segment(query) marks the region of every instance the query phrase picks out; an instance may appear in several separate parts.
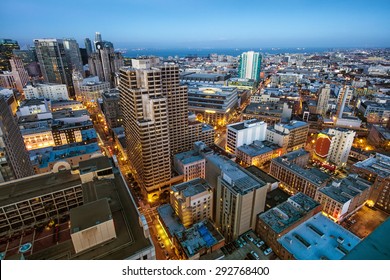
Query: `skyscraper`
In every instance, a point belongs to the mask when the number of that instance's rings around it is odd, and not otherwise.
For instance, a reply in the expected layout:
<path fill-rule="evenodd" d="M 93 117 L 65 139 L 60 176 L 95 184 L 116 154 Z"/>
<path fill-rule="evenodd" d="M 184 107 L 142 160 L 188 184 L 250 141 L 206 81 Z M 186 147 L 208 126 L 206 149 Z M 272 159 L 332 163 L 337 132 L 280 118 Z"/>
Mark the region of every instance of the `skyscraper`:
<path fill-rule="evenodd" d="M 114 47 L 112 43 L 107 41 L 98 41 L 100 42 L 95 41 L 96 52 L 91 54 L 88 60 L 88 62 L 91 74 L 99 77 L 101 81 L 111 82 L 111 87 L 115 85 L 114 77 L 116 72 L 119 72 L 120 67 L 124 65 L 122 54 L 114 51 Z M 99 38 L 99 36 L 96 37 Z"/>
<path fill-rule="evenodd" d="M 19 50 L 20 48 L 17 41 L 9 39 L 0 39 L 0 71 L 11 71 L 11 66 L 9 62 L 13 54 L 13 50 L 15 49 Z"/>
<path fill-rule="evenodd" d="M 66 49 L 65 51 L 63 40 L 57 39 L 35 39 L 34 42 L 36 50 L 37 56 L 45 82 L 62 84 L 66 84 L 69 92 L 72 97 L 74 95 L 74 91 L 72 81 L 72 68 L 69 64 L 69 60 L 66 56 Z"/>
<path fill-rule="evenodd" d="M 253 79 L 257 81 L 260 79 L 260 73 L 262 57 L 259 52 L 249 51 L 241 54 L 240 59 L 240 63 L 238 73 L 239 71 L 239 77 L 242 78 L 249 79 Z"/>
<path fill-rule="evenodd" d="M 323 87 L 322 87 L 318 97 L 317 108 L 317 114 L 324 116 L 325 116 L 327 111 L 329 98 L 330 96 L 330 86 L 331 85 L 327 84 Z"/>
<path fill-rule="evenodd" d="M 97 43 L 102 42 L 102 37 L 100 33 L 101 32 L 95 32 L 95 36 L 94 45 L 95 50 L 97 49 L 96 46 Z"/>
<path fill-rule="evenodd" d="M 341 128 L 331 128 L 325 133 L 329 135 L 331 139 L 329 150 L 327 157 L 327 161 L 330 161 L 338 166 L 342 166 L 346 164 L 354 139 L 356 133 L 355 131 Z"/>
<path fill-rule="evenodd" d="M 346 105 L 348 106 L 350 101 L 351 101 L 353 94 L 353 89 L 348 86 L 344 86 L 339 90 L 338 97 L 337 106 L 337 110 L 336 114 L 339 119 L 342 118 L 345 106 Z"/>
<path fill-rule="evenodd" d="M 12 180 L 34 175 L 34 173 L 28 154 L 26 150 L 22 136 L 4 96 L 0 94 L 0 182 Z"/>
<path fill-rule="evenodd" d="M 91 55 L 92 51 L 93 52 L 91 40 L 89 38 L 85 38 L 84 43 L 85 41 L 85 46 L 87 53 L 88 56 Z"/>
<path fill-rule="evenodd" d="M 120 72 L 120 100 L 122 111 L 129 157 L 140 177 L 144 181 L 147 192 L 154 190 L 171 179 L 170 169 L 173 155 L 185 151 L 190 150 L 195 142 L 202 141 L 210 145 L 213 141 L 214 134 L 212 129 L 204 129 L 203 124 L 198 122 L 188 122 L 188 110 L 187 87 L 179 84 L 179 67 L 174 64 L 158 65 L 159 60 L 155 58 L 148 59 L 132 59 L 133 68 L 123 67 Z"/>
<path fill-rule="evenodd" d="M 132 64 L 134 68 L 126 67 L 120 68 L 120 83 L 119 88 L 127 146 L 128 158 L 133 165 L 142 184 L 148 192 L 158 189 L 163 184 L 171 179 L 171 165 L 168 122 L 167 98 L 163 96 L 162 87 L 162 79 L 161 70 L 157 68 L 151 68 L 149 60 L 135 60 Z"/>
<path fill-rule="evenodd" d="M 79 46 L 76 40 L 74 39 L 63 39 L 64 48 L 65 50 L 67 59 L 70 66 L 72 70 L 77 70 L 81 73 L 84 73 L 83 68 L 82 59 Z"/>

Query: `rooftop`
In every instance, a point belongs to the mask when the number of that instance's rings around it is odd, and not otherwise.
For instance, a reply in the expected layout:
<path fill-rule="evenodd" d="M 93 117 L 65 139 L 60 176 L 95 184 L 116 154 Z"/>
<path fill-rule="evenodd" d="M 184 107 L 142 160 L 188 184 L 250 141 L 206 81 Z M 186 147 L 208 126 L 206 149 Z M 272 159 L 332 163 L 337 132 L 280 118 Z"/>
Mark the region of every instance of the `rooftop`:
<path fill-rule="evenodd" d="M 101 156 L 93 158 L 83 161 L 80 162 L 79 165 L 80 174 L 83 174 L 95 171 L 103 170 L 105 169 L 112 168 L 111 164 L 109 160 L 107 160 L 107 157 Z"/>
<path fill-rule="evenodd" d="M 279 243 L 298 260 L 340 260 L 352 250 L 361 240 L 356 236 L 336 223 L 325 217 L 322 213 L 319 213 L 314 216 L 278 239 Z"/>
<path fill-rule="evenodd" d="M 390 234 L 389 236 L 390 228 L 390 218 L 389 218 L 379 226 L 370 234 L 364 239 L 346 255 L 343 259 L 350 260 L 390 260 Z"/>
<path fill-rule="evenodd" d="M 265 125 L 266 127 L 266 123 L 263 121 L 261 121 L 256 119 L 252 119 L 250 120 L 246 120 L 242 122 L 232 124 L 228 125 L 227 126 L 228 129 L 232 128 L 233 129 L 238 130 L 236 131 L 241 130 L 248 129 L 248 128 L 256 126 Z"/>
<path fill-rule="evenodd" d="M 319 190 L 320 192 L 337 201 L 344 204 L 353 198 L 359 195 L 364 191 L 370 187 L 372 183 L 361 178 L 354 174 L 355 175 L 350 175 L 346 178 L 345 178 L 340 181 L 334 181 L 330 184 L 324 187 Z"/>
<path fill-rule="evenodd" d="M 390 176 L 390 157 L 382 154 L 376 153 L 375 157 L 369 158 L 363 161 L 355 163 L 354 166 L 358 167 L 359 168 L 365 169 L 373 173 L 377 174 L 381 177 L 384 178 Z"/>
<path fill-rule="evenodd" d="M 319 203 L 308 196 L 302 193 L 297 193 L 297 194 L 287 199 L 287 201 L 282 203 L 271 209 L 263 213 L 258 215 L 259 219 L 270 226 L 276 233 L 280 233 L 296 223 L 308 213 L 321 205 Z"/>
<path fill-rule="evenodd" d="M 375 128 L 381 135 L 385 140 L 390 140 L 390 129 L 379 125 L 373 125 L 374 128 L 375 126 Z"/>
<path fill-rule="evenodd" d="M 278 125 L 282 126 L 287 129 L 290 130 L 296 129 L 302 127 L 308 126 L 308 123 L 301 121 L 293 120 L 288 123 L 286 124 L 280 124 Z"/>
<path fill-rule="evenodd" d="M 178 192 L 184 197 L 191 197 L 204 192 L 209 191 L 211 187 L 209 185 L 203 178 L 199 178 L 173 186 L 172 185 L 171 190 L 174 192 Z"/>
<path fill-rule="evenodd" d="M 193 150 L 188 151 L 184 152 L 174 155 L 175 160 L 181 161 L 184 165 L 196 162 L 203 160 L 205 160 L 199 153 Z"/>
<path fill-rule="evenodd" d="M 267 173 L 256 166 L 250 166 L 245 169 L 247 170 L 255 176 L 261 180 L 267 183 L 271 183 L 272 184 L 278 182 L 279 182 L 276 178 Z"/>
<path fill-rule="evenodd" d="M 185 230 L 184 226 L 181 222 L 179 218 L 175 213 L 171 205 L 169 204 L 163 204 L 157 208 L 157 213 L 158 211 L 159 216 L 163 221 L 171 236 L 173 236 L 177 233 Z"/>
<path fill-rule="evenodd" d="M 107 198 L 103 198 L 83 205 L 72 209 L 70 211 L 71 233 L 75 233 L 92 227 L 96 225 L 107 221 L 112 220 L 112 215 L 109 204 Z"/>
<path fill-rule="evenodd" d="M 237 148 L 240 151 L 252 157 L 255 157 L 263 154 L 268 153 L 280 148 L 278 145 L 274 144 L 266 145 L 268 144 L 261 141 L 257 141 L 257 140 L 252 143 L 253 144 L 247 145 L 245 144 Z"/>
<path fill-rule="evenodd" d="M 224 240 L 224 238 L 213 225 L 211 221 L 206 220 L 193 225 L 191 228 L 184 231 L 176 233 L 176 235 L 179 241 L 181 246 L 185 252 L 189 259 L 196 254 L 204 248 L 210 248 L 216 244 Z"/>

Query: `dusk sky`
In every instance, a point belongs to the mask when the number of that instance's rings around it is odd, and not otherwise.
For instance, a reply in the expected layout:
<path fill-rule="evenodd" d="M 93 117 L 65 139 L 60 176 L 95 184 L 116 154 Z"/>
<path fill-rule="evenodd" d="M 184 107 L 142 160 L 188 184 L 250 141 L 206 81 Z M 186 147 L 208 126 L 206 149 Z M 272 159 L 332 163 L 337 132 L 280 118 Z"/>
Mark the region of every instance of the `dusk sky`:
<path fill-rule="evenodd" d="M 84 38 L 89 37 L 92 41 L 96 30 L 100 32 L 104 40 L 112 41 L 116 47 L 148 48 L 193 47 L 199 48 L 274 47 L 390 47 L 390 0 L 352 1 L 330 0 L 252 0 L 180 0 L 113 0 L 109 1 L 91 0 L 67 0 L 63 1 L 47 0 L 2 0 L 0 12 L 1 23 L 0 37 L 18 40 L 21 46 L 32 43 L 33 38 L 58 38 L 71 37 L 77 39 L 81 47 L 84 47 Z"/>

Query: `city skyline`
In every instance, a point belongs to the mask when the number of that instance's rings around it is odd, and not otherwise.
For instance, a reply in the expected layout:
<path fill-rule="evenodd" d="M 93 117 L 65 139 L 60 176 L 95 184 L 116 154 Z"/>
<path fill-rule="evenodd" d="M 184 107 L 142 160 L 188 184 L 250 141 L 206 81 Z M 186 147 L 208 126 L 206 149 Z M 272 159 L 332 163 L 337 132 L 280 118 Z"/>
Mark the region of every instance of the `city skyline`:
<path fill-rule="evenodd" d="M 289 1 L 281 0 L 277 3 L 269 1 L 218 1 L 207 2 L 203 0 L 197 1 L 186 1 L 185 5 L 176 0 L 160 1 L 156 0 L 144 1 L 130 1 L 117 0 L 114 5 L 103 5 L 90 1 L 77 2 L 72 0 L 61 6 L 51 1 L 41 0 L 32 3 L 25 0 L 14 1 L 6 0 L 0 13 L 3 20 L 3 37 L 18 40 L 21 46 L 32 45 L 32 40 L 39 38 L 57 38 L 74 37 L 84 48 L 84 37 L 93 38 L 95 31 L 101 32 L 104 40 L 113 41 L 117 48 L 135 47 L 144 48 L 190 48 L 211 48 L 230 47 L 234 48 L 275 47 L 388 47 L 390 43 L 389 19 L 386 14 L 390 9 L 390 2 L 381 0 L 369 3 L 365 1 L 318 1 L 314 2 L 305 0 Z M 15 15 L 23 20 L 14 21 Z M 68 16 L 59 17 L 58 13 Z"/>

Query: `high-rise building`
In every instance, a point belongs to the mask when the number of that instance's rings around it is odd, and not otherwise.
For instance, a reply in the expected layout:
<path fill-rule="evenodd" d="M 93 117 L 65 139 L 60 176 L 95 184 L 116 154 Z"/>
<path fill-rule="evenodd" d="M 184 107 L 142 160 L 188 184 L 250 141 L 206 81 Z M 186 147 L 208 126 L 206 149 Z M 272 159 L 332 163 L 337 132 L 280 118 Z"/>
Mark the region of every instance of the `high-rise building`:
<path fill-rule="evenodd" d="M 113 87 L 115 84 L 115 73 L 119 72 L 120 67 L 124 65 L 123 57 L 121 53 L 114 51 L 114 47 L 112 43 L 107 41 L 101 41 L 101 36 L 96 36 L 98 40 L 100 37 L 100 41 L 95 41 L 96 52 L 91 54 L 88 59 L 89 69 L 92 75 L 97 76 L 103 81 L 110 82 Z"/>
<path fill-rule="evenodd" d="M 26 150 L 22 136 L 4 96 L 0 94 L 0 182 L 2 182 L 34 175 L 33 168 L 31 164 L 30 159 Z"/>
<path fill-rule="evenodd" d="M 331 85 L 327 84 L 325 86 L 321 88 L 318 98 L 317 105 L 317 114 L 324 116 L 325 116 L 328 108 L 328 104 L 330 95 L 330 86 Z"/>
<path fill-rule="evenodd" d="M 353 88 L 350 88 L 349 86 L 345 86 L 341 88 L 340 89 L 338 93 L 337 105 L 336 112 L 336 116 L 340 119 L 342 118 L 345 106 L 346 105 L 348 106 L 352 98 L 353 94 Z"/>
<path fill-rule="evenodd" d="M 76 40 L 74 39 L 63 39 L 64 48 L 66 53 L 66 56 L 68 60 L 68 65 L 70 65 L 72 70 L 76 70 L 80 72 L 80 73 L 84 73 L 82 59 L 79 46 Z"/>
<path fill-rule="evenodd" d="M 226 242 L 229 242 L 235 239 L 240 235 L 251 229 L 255 231 L 256 225 L 256 218 L 258 214 L 264 211 L 268 185 L 248 171 L 244 169 L 232 161 L 217 155 L 211 155 L 206 157 L 207 162 L 206 169 L 206 180 L 214 189 L 214 205 L 215 209 L 214 220 L 219 231 L 224 235 Z"/>
<path fill-rule="evenodd" d="M 249 79 L 253 79 L 257 81 L 260 79 L 260 74 L 262 57 L 260 53 L 252 51 L 248 51 L 241 54 L 240 58 L 239 73 L 239 77 L 242 78 Z"/>
<path fill-rule="evenodd" d="M 1 38 L 0 41 L 0 71 L 11 71 L 11 66 L 9 61 L 11 58 L 13 54 L 13 50 L 19 50 L 20 48 L 18 42 L 14 40 Z"/>
<path fill-rule="evenodd" d="M 102 37 L 100 33 L 101 32 L 95 32 L 94 49 L 95 48 L 96 50 L 96 44 L 100 42 L 102 42 Z"/>
<path fill-rule="evenodd" d="M 122 107 L 123 119 L 126 137 L 128 157 L 130 161 L 133 165 L 142 184 L 148 192 L 158 189 L 171 179 L 171 164 L 169 134 L 168 111 L 167 99 L 163 94 L 162 89 L 161 70 L 157 68 L 152 68 L 145 65 L 138 65 L 138 68 L 123 67 L 120 71 L 120 102 Z"/>
<path fill-rule="evenodd" d="M 230 153 L 236 154 L 236 149 L 241 146 L 245 144 L 247 145 L 251 144 L 256 140 L 260 141 L 264 141 L 266 137 L 267 124 L 265 122 L 254 119 L 248 120 L 241 122 L 227 125 L 227 137 L 226 148 Z"/>
<path fill-rule="evenodd" d="M 305 146 L 309 129 L 309 124 L 305 122 L 293 120 L 286 124 L 279 123 L 267 128 L 266 140 L 271 142 L 277 144 L 283 148 L 288 152 L 302 148 Z"/>
<path fill-rule="evenodd" d="M 42 75 L 40 69 L 35 49 L 22 50 L 14 49 L 13 52 L 14 57 L 20 58 L 22 61 L 26 70 L 27 70 L 29 76 L 32 77 L 38 77 Z"/>
<path fill-rule="evenodd" d="M 123 67 L 120 73 L 120 100 L 129 156 L 130 161 L 134 163 L 136 169 L 147 190 L 157 189 L 159 184 L 165 183 L 171 179 L 170 171 L 171 157 L 175 154 L 191 149 L 196 141 L 202 141 L 209 145 L 213 138 L 213 130 L 198 122 L 190 123 L 188 119 L 187 87 L 179 85 L 179 71 L 178 66 L 173 64 L 157 65 L 159 61 L 155 59 L 132 59 L 133 68 Z"/>
<path fill-rule="evenodd" d="M 72 97 L 74 93 L 72 79 L 72 65 L 69 64 L 70 59 L 67 59 L 67 53 L 64 47 L 63 40 L 57 39 L 35 39 L 34 42 L 36 50 L 37 56 L 40 66 L 45 82 L 61 84 L 66 84 L 69 92 Z"/>
<path fill-rule="evenodd" d="M 105 117 L 107 124 L 110 129 L 121 126 L 122 124 L 122 115 L 121 108 L 119 102 L 119 91 L 116 89 L 111 89 L 109 90 L 105 90 L 102 95 L 103 105 L 103 109 Z"/>
<path fill-rule="evenodd" d="M 338 166 L 342 166 L 346 164 L 354 139 L 356 133 L 355 131 L 341 128 L 330 128 L 324 133 L 328 135 L 331 140 L 327 157 L 327 161 L 331 162 Z"/>
<path fill-rule="evenodd" d="M 88 57 L 90 54 L 91 56 L 92 51 L 93 52 L 91 40 L 89 38 L 85 38 L 84 42 L 85 44 L 85 48 L 87 52 Z"/>

